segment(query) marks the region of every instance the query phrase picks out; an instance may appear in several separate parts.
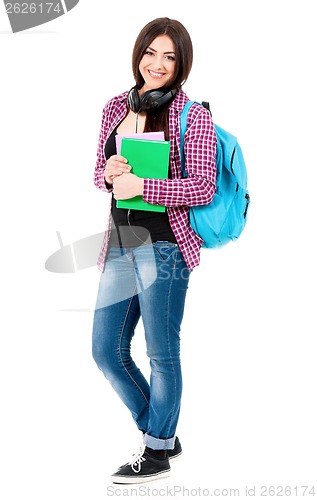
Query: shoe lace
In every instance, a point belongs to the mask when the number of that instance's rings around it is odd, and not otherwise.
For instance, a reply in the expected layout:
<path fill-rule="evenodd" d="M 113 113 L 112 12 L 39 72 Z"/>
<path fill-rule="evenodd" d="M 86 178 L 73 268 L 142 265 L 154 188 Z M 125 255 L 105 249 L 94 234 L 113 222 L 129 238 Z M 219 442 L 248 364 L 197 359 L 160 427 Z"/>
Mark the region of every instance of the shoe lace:
<path fill-rule="evenodd" d="M 145 448 L 145 445 L 141 445 L 139 449 L 132 457 L 129 463 L 129 466 L 130 464 L 132 469 L 135 473 L 139 473 L 141 470 L 141 464 L 146 460 L 143 456 Z"/>

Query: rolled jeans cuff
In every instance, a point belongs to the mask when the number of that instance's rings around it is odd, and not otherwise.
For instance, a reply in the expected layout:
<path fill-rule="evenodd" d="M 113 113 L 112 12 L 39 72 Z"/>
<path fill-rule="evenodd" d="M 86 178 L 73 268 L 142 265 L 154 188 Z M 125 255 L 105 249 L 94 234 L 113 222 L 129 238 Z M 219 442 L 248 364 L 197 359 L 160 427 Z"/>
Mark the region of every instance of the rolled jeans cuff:
<path fill-rule="evenodd" d="M 175 444 L 175 436 L 171 438 L 166 439 L 162 439 L 156 438 L 147 434 L 144 434 L 143 441 L 144 445 L 152 449 L 157 450 L 164 450 L 173 449 Z"/>

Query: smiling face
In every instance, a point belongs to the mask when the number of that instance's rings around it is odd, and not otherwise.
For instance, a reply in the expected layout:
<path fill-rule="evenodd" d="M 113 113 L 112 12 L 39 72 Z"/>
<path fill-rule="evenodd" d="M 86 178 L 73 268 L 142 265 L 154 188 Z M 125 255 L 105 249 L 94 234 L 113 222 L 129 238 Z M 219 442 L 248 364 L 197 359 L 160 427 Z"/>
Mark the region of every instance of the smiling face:
<path fill-rule="evenodd" d="M 139 70 L 144 80 L 144 85 L 141 90 L 141 94 L 146 91 L 160 88 L 167 85 L 168 83 L 173 77 L 175 73 L 175 66 L 176 68 L 175 57 L 176 57 L 174 44 L 171 38 L 166 35 L 161 35 L 154 39 L 146 50 L 139 64 Z"/>

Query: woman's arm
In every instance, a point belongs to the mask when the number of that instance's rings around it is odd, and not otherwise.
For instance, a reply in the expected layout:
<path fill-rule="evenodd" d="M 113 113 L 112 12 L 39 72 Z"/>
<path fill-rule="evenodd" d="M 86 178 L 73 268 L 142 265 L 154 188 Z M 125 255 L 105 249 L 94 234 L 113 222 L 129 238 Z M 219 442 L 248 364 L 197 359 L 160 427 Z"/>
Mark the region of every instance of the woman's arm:
<path fill-rule="evenodd" d="M 97 150 L 97 159 L 94 174 L 94 183 L 97 188 L 105 192 L 112 192 L 112 186 L 106 184 L 104 174 L 105 172 L 106 162 L 104 154 L 104 149 L 106 133 L 105 125 L 106 111 L 106 107 L 104 107 L 102 114 L 102 118 Z"/>

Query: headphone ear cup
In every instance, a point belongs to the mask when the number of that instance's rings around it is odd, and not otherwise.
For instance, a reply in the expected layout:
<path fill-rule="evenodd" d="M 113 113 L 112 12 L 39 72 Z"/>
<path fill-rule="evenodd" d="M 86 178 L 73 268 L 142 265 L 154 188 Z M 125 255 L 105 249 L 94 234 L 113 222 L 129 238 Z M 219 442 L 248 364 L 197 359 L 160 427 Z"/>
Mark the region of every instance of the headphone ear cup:
<path fill-rule="evenodd" d="M 177 93 L 177 89 L 173 89 L 165 94 L 162 90 L 148 90 L 140 97 L 137 89 L 134 86 L 128 93 L 127 101 L 127 105 L 133 112 L 137 113 L 144 112 L 156 109 L 163 105 L 172 99 L 175 94 Z"/>
<path fill-rule="evenodd" d="M 141 111 L 141 104 L 139 94 L 136 88 L 134 86 L 130 91 L 128 95 L 127 102 L 128 107 L 134 112 L 137 113 Z"/>
<path fill-rule="evenodd" d="M 148 111 L 156 108 L 160 106 L 159 101 L 165 95 L 164 92 L 157 90 L 150 90 L 148 91 L 147 91 L 142 95 L 140 99 L 140 103 L 142 111 Z"/>

